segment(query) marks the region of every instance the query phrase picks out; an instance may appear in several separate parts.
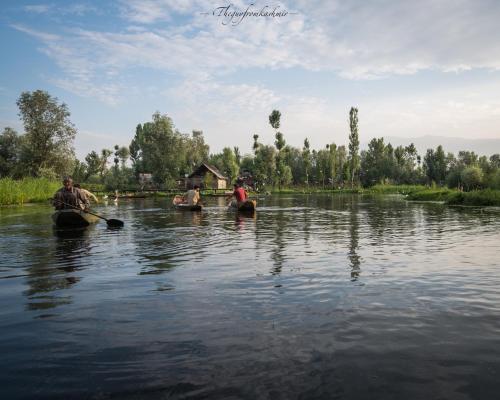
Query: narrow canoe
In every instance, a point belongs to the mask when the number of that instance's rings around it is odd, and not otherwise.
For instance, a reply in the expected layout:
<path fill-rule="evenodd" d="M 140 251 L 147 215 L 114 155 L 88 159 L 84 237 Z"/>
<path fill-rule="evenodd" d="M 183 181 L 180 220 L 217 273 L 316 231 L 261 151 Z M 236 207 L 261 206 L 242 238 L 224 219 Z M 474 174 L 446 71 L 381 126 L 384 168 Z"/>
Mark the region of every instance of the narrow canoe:
<path fill-rule="evenodd" d="M 202 210 L 202 206 L 200 204 L 196 205 L 189 205 L 185 203 L 183 203 L 185 199 L 181 196 L 175 196 L 173 200 L 173 205 L 174 205 L 176 209 L 184 211 L 200 211 Z"/>
<path fill-rule="evenodd" d="M 254 212 L 256 208 L 256 200 L 247 200 L 243 202 L 239 202 L 237 205 L 233 203 L 231 203 L 230 208 L 231 210 L 235 210 L 239 212 Z"/>
<path fill-rule="evenodd" d="M 98 222 L 99 218 L 95 216 L 85 212 L 81 210 L 71 209 L 57 210 L 52 216 L 53 221 L 56 226 L 62 228 L 85 227 L 90 225 L 90 224 Z"/>

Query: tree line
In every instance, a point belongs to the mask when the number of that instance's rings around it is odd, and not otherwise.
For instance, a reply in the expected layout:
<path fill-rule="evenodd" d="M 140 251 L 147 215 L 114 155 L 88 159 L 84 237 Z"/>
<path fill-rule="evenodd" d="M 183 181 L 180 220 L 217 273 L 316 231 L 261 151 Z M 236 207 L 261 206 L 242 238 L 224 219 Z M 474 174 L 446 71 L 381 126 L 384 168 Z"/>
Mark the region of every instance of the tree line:
<path fill-rule="evenodd" d="M 0 135 L 0 177 L 22 178 L 28 176 L 56 179 L 64 175 L 72 175 L 75 181 L 104 184 L 108 189 L 124 188 L 136 185 L 140 174 L 149 173 L 160 187 L 175 188 L 179 179 L 191 173 L 200 163 L 205 162 L 217 168 L 233 183 L 240 175 L 251 176 L 257 189 L 280 188 L 291 186 L 331 188 L 369 187 L 379 183 L 402 184 L 438 184 L 467 191 L 487 187 L 500 190 L 500 155 L 480 156 L 470 151 L 460 151 L 457 156 L 445 152 L 442 146 L 428 150 L 422 159 L 413 145 L 393 147 L 382 138 L 372 138 L 366 150 L 360 151 L 358 120 L 358 109 L 353 107 L 349 112 L 349 146 L 330 143 L 320 149 L 312 149 L 308 138 L 304 139 L 302 149 L 286 144 L 285 134 L 280 131 L 281 115 L 280 110 L 273 110 L 269 116 L 269 123 L 274 131 L 274 145 L 262 144 L 259 134 L 253 134 L 252 154 L 242 155 L 238 147 L 224 147 L 220 153 L 211 153 L 201 131 L 194 131 L 189 135 L 180 133 L 169 116 L 155 112 L 151 120 L 137 125 L 133 139 L 128 147 L 116 145 L 110 149 L 93 150 L 81 161 L 76 159 L 73 144 L 77 131 L 71 122 L 68 106 L 44 91 L 38 90 L 33 92 L 23 92 L 17 101 L 25 132 L 21 135 L 7 126 Z"/>

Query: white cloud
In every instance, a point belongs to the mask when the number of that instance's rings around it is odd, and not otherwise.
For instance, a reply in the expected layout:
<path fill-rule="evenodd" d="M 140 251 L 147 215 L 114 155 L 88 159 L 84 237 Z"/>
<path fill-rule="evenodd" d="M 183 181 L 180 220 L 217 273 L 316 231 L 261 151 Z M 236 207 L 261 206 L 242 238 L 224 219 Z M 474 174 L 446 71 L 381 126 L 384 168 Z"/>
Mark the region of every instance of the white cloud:
<path fill-rule="evenodd" d="M 300 145 L 303 136 L 321 135 L 324 141 L 339 141 L 345 136 L 347 124 L 345 114 L 350 104 L 343 104 L 342 110 L 333 114 L 327 101 L 315 97 L 283 95 L 257 82 L 225 84 L 228 74 L 252 69 L 258 71 L 296 69 L 302 73 L 326 71 L 350 80 L 362 80 L 414 74 L 420 71 L 440 71 L 454 73 L 477 69 L 486 70 L 500 70 L 500 42 L 492 39 L 498 36 L 497 20 L 500 15 L 500 2 L 492 1 L 453 0 L 406 2 L 393 0 L 367 1 L 341 1 L 299 0 L 280 5 L 288 10 L 295 10 L 299 13 L 277 20 L 259 18 L 247 19 L 237 26 L 223 26 L 221 19 L 209 14 L 216 4 L 211 1 L 189 0 L 132 0 L 119 2 L 121 16 L 125 23 L 122 30 L 105 31 L 59 27 L 56 34 L 18 25 L 13 27 L 40 40 L 42 51 L 57 64 L 62 73 L 51 82 L 78 95 L 92 97 L 111 105 L 120 104 L 126 92 L 135 91 L 133 80 L 127 77 L 139 68 L 158 72 L 182 82 L 174 88 L 159 90 L 178 102 L 179 114 L 201 127 L 209 126 L 212 131 L 227 132 L 229 128 L 247 135 L 249 131 L 266 131 L 268 110 L 276 106 L 286 115 L 284 129 L 294 145 Z M 494 99 L 481 97 L 486 88 L 479 88 L 479 95 L 472 100 L 462 99 L 457 94 L 389 99 L 359 102 L 367 135 L 442 133 L 446 129 L 482 129 L 488 132 L 498 119 L 498 102 Z M 242 7 L 246 2 L 239 0 L 231 3 Z"/>
<path fill-rule="evenodd" d="M 81 64 L 98 64 L 105 68 L 124 69 L 140 65 L 160 70 L 186 74 L 202 71 L 215 75 L 241 68 L 267 68 L 278 69 L 296 67 L 311 71 L 324 70 L 335 72 L 348 79 L 369 79 L 397 74 L 413 74 L 422 70 L 460 71 L 476 68 L 500 69 L 500 42 L 491 39 L 497 32 L 497 18 L 500 14 L 500 3 L 492 3 L 452 0 L 409 2 L 386 1 L 378 2 L 315 2 L 311 4 L 299 1 L 283 8 L 297 9 L 298 13 L 279 20 L 256 18 L 244 21 L 236 27 L 223 26 L 218 18 L 211 15 L 200 15 L 200 11 L 213 8 L 213 3 L 201 1 L 150 1 L 121 2 L 123 16 L 133 22 L 141 24 L 168 20 L 163 29 L 136 29 L 116 33 L 85 30 L 69 30 L 62 41 L 43 37 L 47 33 L 23 30 L 43 40 L 49 49 L 48 54 L 62 64 L 76 56 Z M 188 19 L 182 26 L 177 26 L 171 17 L 179 14 Z"/>
<path fill-rule="evenodd" d="M 23 7 L 24 10 L 28 12 L 39 14 L 43 14 L 49 12 L 52 6 L 48 4 L 40 4 L 36 5 L 28 5 Z"/>
<path fill-rule="evenodd" d="M 76 3 L 62 6 L 56 6 L 53 4 L 46 4 L 28 5 L 23 7 L 24 11 L 31 13 L 40 14 L 68 15 L 74 15 L 81 16 L 85 15 L 89 13 L 95 13 L 99 14 L 100 10 L 95 7 L 85 3 Z"/>

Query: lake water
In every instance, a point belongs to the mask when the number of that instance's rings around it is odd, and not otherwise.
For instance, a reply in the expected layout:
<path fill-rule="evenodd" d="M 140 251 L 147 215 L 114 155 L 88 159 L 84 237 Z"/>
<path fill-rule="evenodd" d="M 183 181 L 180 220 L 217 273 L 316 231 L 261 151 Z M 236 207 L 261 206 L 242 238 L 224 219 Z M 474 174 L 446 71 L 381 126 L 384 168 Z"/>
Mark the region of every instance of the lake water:
<path fill-rule="evenodd" d="M 255 216 L 239 216 L 226 210 L 222 198 L 210 198 L 201 214 L 172 210 L 169 199 L 133 200 L 95 208 L 101 215 L 126 221 L 123 230 L 108 230 L 104 221 L 86 230 L 60 234 L 52 228 L 50 207 L 40 205 L 0 209 L 0 390 L 3 399 L 33 398 L 160 399 L 499 399 L 500 384 L 500 209 L 452 208 L 440 204 L 407 202 L 398 196 L 322 195 L 285 195 L 260 198 Z"/>

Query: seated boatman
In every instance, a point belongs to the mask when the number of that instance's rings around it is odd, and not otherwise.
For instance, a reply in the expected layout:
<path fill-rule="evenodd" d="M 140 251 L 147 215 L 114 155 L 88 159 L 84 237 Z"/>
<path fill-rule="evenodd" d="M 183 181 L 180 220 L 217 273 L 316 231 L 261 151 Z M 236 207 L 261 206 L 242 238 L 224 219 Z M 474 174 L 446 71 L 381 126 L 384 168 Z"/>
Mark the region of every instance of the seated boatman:
<path fill-rule="evenodd" d="M 231 196 L 232 198 L 233 196 L 235 200 L 234 200 L 229 204 L 233 207 L 235 207 L 239 204 L 246 201 L 248 198 L 247 192 L 246 191 L 241 184 L 237 181 L 238 182 L 234 184 L 234 190 Z"/>
<path fill-rule="evenodd" d="M 186 199 L 186 203 L 191 206 L 194 206 L 199 204 L 197 203 L 201 200 L 200 195 L 199 186 L 195 185 L 192 189 L 187 192 L 185 197 Z"/>
<path fill-rule="evenodd" d="M 87 198 L 83 192 L 79 189 L 73 186 L 73 181 L 71 177 L 68 176 L 63 179 L 63 187 L 56 192 L 53 200 L 53 204 L 56 210 L 71 209 L 78 208 L 83 210 L 89 208 L 89 202 Z"/>

